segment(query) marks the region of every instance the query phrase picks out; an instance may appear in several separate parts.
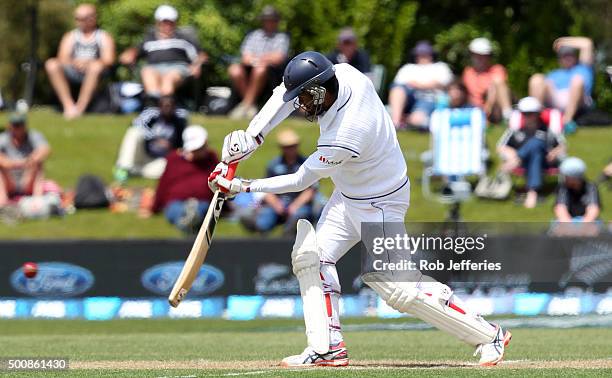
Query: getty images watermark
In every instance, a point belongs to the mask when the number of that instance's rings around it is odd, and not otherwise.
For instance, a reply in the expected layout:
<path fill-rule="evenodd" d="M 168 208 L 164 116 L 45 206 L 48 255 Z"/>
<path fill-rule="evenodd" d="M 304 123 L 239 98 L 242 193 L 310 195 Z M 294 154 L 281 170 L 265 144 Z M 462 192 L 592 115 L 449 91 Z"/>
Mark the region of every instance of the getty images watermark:
<path fill-rule="evenodd" d="M 452 283 L 453 287 L 467 290 L 510 289 L 524 291 L 561 291 L 575 287 L 596 292 L 606 292 L 612 283 L 612 233 L 605 229 L 595 236 L 590 233 L 559 235 L 549 222 L 500 222 L 496 223 L 472 222 L 450 222 L 374 223 L 362 223 L 361 274 L 379 272 L 378 279 L 399 282 L 420 282 L 426 275 L 440 281 Z"/>
<path fill-rule="evenodd" d="M 502 267 L 502 262 L 489 262 L 486 258 L 482 261 L 474 261 L 470 259 L 447 259 L 448 256 L 436 256 L 437 253 L 453 253 L 460 256 L 466 254 L 485 251 L 486 247 L 487 233 L 480 236 L 428 236 L 424 234 L 413 236 L 404 233 L 393 236 L 377 236 L 371 238 L 371 253 L 377 257 L 372 262 L 372 268 L 377 271 L 404 271 L 408 270 L 431 271 L 447 270 L 452 271 L 466 271 L 470 270 L 483 271 L 500 271 Z M 390 253 L 404 257 L 399 259 L 391 259 Z M 433 255 L 428 259 L 424 258 L 423 253 L 429 253 Z M 414 258 L 417 253 L 419 253 L 418 259 Z"/>

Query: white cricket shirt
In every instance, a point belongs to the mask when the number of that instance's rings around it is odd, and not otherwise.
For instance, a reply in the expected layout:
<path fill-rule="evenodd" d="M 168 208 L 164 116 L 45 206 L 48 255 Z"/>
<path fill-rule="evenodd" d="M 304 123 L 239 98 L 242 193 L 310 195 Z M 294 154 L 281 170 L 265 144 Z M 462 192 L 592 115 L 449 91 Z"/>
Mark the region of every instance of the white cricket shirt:
<path fill-rule="evenodd" d="M 335 64 L 335 73 L 339 83 L 338 97 L 330 109 L 318 118 L 321 134 L 318 140 L 317 149 L 300 168 L 297 173 L 256 180 L 250 184 L 251 191 L 278 193 L 303 190 L 321 178 L 330 177 L 338 190 L 347 198 L 357 200 L 369 200 L 383 197 L 407 185 L 407 167 L 391 119 L 376 92 L 369 78 L 348 64 Z M 281 100 L 286 88 L 281 84 L 259 113 L 251 122 L 246 131 L 253 136 L 260 134 L 265 135 L 293 111 L 293 101 L 285 103 Z"/>

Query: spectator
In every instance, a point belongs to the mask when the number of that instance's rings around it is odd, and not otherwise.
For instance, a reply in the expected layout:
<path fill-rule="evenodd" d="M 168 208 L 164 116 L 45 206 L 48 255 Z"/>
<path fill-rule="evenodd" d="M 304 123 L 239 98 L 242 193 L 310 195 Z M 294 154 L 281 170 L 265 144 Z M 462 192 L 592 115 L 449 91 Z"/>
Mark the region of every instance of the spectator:
<path fill-rule="evenodd" d="M 27 129 L 25 116 L 20 114 L 12 114 L 10 118 L 7 130 L 0 134 L 0 207 L 6 205 L 11 197 L 21 195 L 42 195 L 44 177 L 43 164 L 51 152 L 48 142 L 40 132 Z"/>
<path fill-rule="evenodd" d="M 346 27 L 341 30 L 339 34 L 336 49 L 327 55 L 327 57 L 333 64 L 348 63 L 363 73 L 367 73 L 371 71 L 369 54 L 364 50 L 359 48 L 358 39 L 352 28 Z"/>
<path fill-rule="evenodd" d="M 511 106 L 510 92 L 507 83 L 507 74 L 505 68 L 499 64 L 493 64 L 492 59 L 492 55 L 493 49 L 490 41 L 485 38 L 476 38 L 470 43 L 469 48 L 472 65 L 465 67 L 462 75 L 462 79 L 468 91 L 470 102 L 474 105 L 483 109 L 489 121 L 495 123 L 500 122 L 502 118 L 508 120 L 512 111 Z"/>
<path fill-rule="evenodd" d="M 127 130 L 122 142 L 114 171 L 115 179 L 120 182 L 125 181 L 129 175 L 141 175 L 146 178 L 157 179 L 163 173 L 166 163 L 165 157 L 171 150 L 182 147 L 181 135 L 187 124 L 188 113 L 183 109 L 177 109 L 173 96 L 164 96 L 159 99 L 159 106 L 147 108 L 133 121 L 133 125 Z"/>
<path fill-rule="evenodd" d="M 202 222 L 212 199 L 213 195 L 208 186 L 208 177 L 219 162 L 217 154 L 208 147 L 207 138 L 207 131 L 199 125 L 191 125 L 182 132 L 183 149 L 171 151 L 167 156 L 167 165 L 159 181 L 151 209 L 142 209 L 140 216 L 145 217 L 163 211 L 167 220 L 181 230 L 187 233 L 197 232 L 199 226 Z"/>
<path fill-rule="evenodd" d="M 553 49 L 557 52 L 560 68 L 552 71 L 545 76 L 541 74 L 536 74 L 531 77 L 529 83 L 529 94 L 542 102 L 560 110 L 564 111 L 563 120 L 567 132 L 576 129 L 575 117 L 577 113 L 585 110 L 592 106 L 591 92 L 593 85 L 593 45 L 591 39 L 584 37 L 563 37 L 556 40 L 553 45 Z"/>
<path fill-rule="evenodd" d="M 254 219 L 242 219 L 246 226 L 260 232 L 267 232 L 272 230 L 276 225 L 283 224 L 285 235 L 294 235 L 297 222 L 300 218 L 312 219 L 314 215 L 312 203 L 316 193 L 315 187 L 310 187 L 301 192 L 278 194 L 267 193 L 263 198 L 263 204 L 254 215 Z M 281 155 L 270 162 L 267 168 L 267 177 L 289 174 L 295 173 L 306 159 L 299 151 L 300 137 L 292 130 L 284 130 L 279 133 L 277 138 L 278 144 L 281 149 Z"/>
<path fill-rule="evenodd" d="M 120 62 L 125 65 L 134 65 L 139 58 L 145 58 L 146 62 L 140 73 L 145 92 L 151 102 L 156 103 L 160 96 L 173 95 L 177 87 L 188 77 L 200 78 L 201 72 L 201 65 L 208 60 L 207 54 L 203 51 L 195 34 L 188 29 L 177 29 L 178 11 L 169 5 L 160 5 L 155 12 L 156 27 L 145 33 L 143 42 L 136 47 L 129 48 L 120 55 Z"/>
<path fill-rule="evenodd" d="M 601 173 L 597 181 L 599 183 L 603 183 L 609 180 L 612 176 L 612 161 L 610 161 L 604 168 Z"/>
<path fill-rule="evenodd" d="M 64 117 L 68 119 L 76 118 L 82 115 L 86 110 L 98 85 L 100 77 L 112 66 L 115 60 L 115 44 L 111 35 L 105 31 L 98 28 L 96 10 L 95 6 L 91 4 L 81 4 L 75 9 L 74 16 L 77 24 L 77 28 L 65 34 L 60 43 L 57 57 L 48 59 L 45 64 L 45 68 L 51 83 L 62 105 Z M 69 83 L 80 85 L 80 91 L 76 103 L 72 97 Z"/>
<path fill-rule="evenodd" d="M 230 113 L 230 117 L 234 119 L 254 117 L 258 110 L 256 106 L 257 99 L 267 82 L 281 82 L 284 68 L 287 59 L 290 40 L 287 34 L 278 31 L 280 16 L 273 6 L 265 6 L 259 17 L 262 23 L 262 27 L 247 34 L 242 43 L 240 63 L 231 64 L 228 69 L 228 73 L 232 81 L 234 87 L 238 92 L 242 100 Z"/>
<path fill-rule="evenodd" d="M 562 222 L 582 222 L 586 223 L 596 221 L 599 216 L 601 207 L 598 190 L 596 185 L 585 178 L 586 166 L 584 162 L 580 159 L 575 157 L 569 157 L 563 161 L 560 167 L 561 182 L 557 189 L 557 196 L 555 204 L 554 211 L 557 221 Z"/>
<path fill-rule="evenodd" d="M 403 129 L 409 126 L 420 128 L 427 128 L 429 121 L 429 117 L 436 105 L 436 97 L 451 81 L 453 77 L 452 73 L 446 63 L 440 62 L 434 62 L 434 50 L 428 41 L 420 41 L 413 50 L 415 63 L 410 63 L 401 67 L 396 76 L 390 90 L 388 102 L 391 109 L 392 120 L 397 129 Z"/>
<path fill-rule="evenodd" d="M 520 100 L 518 104 L 518 109 L 521 113 L 523 120 L 522 128 L 515 129 L 509 128 L 503 135 L 498 144 L 498 151 L 503 161 L 501 172 L 509 173 L 521 166 L 526 170 L 527 186 L 527 194 L 524 204 L 525 208 L 534 208 L 537 203 L 538 191 L 542 185 L 544 168 L 558 164 L 565 153 L 565 142 L 562 133 L 555 133 L 541 119 L 542 105 L 535 97 L 527 97 Z"/>

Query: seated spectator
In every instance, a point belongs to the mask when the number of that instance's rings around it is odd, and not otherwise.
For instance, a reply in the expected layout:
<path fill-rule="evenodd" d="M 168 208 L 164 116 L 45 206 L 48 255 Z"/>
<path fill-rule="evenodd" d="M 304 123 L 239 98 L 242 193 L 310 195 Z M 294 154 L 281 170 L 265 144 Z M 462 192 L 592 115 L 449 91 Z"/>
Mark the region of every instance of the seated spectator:
<path fill-rule="evenodd" d="M 451 82 L 453 75 L 447 64 L 442 62 L 434 62 L 434 50 L 428 41 L 420 41 L 413 50 L 415 63 L 406 64 L 400 68 L 394 80 L 390 90 L 388 101 L 391 111 L 392 121 L 397 129 L 403 129 L 410 126 L 422 129 L 427 127 L 429 123 L 429 116 L 435 107 L 438 94 Z"/>
<path fill-rule="evenodd" d="M 597 220 L 599 216 L 601 208 L 599 193 L 596 185 L 585 178 L 586 166 L 584 162 L 580 159 L 575 157 L 569 157 L 563 161 L 560 167 L 561 182 L 557 189 L 557 196 L 554 209 L 556 219 L 560 222 L 593 222 Z"/>
<path fill-rule="evenodd" d="M 594 78 L 593 67 L 593 45 L 591 39 L 584 37 L 561 37 L 554 42 L 553 47 L 558 56 L 560 68 L 550 72 L 545 76 L 541 74 L 536 74 L 531 77 L 529 83 L 529 95 L 538 98 L 542 103 L 564 111 L 563 120 L 566 130 L 570 132 L 576 128 L 574 120 L 576 114 L 591 107 L 593 102 L 591 96 Z"/>
<path fill-rule="evenodd" d="M 363 73 L 367 73 L 371 71 L 369 54 L 364 50 L 359 48 L 358 39 L 352 28 L 346 27 L 341 30 L 338 39 L 336 49 L 327 55 L 327 58 L 334 64 L 347 63 L 356 68 Z"/>
<path fill-rule="evenodd" d="M 263 198 L 263 202 L 261 206 L 255 213 L 251 219 L 242 219 L 246 227 L 261 232 L 269 232 L 277 225 L 283 224 L 285 235 L 295 235 L 297 221 L 302 218 L 312 219 L 314 215 L 312 203 L 317 190 L 312 186 L 301 192 L 278 194 L 267 193 Z M 278 144 L 281 149 L 281 155 L 270 162 L 267 168 L 267 177 L 289 174 L 295 173 L 301 165 L 305 162 L 306 158 L 300 154 L 299 149 L 300 138 L 293 130 L 284 130 L 279 133 L 277 138 Z"/>
<path fill-rule="evenodd" d="M 173 95 L 177 87 L 188 77 L 200 78 L 201 72 L 201 65 L 208 60 L 207 54 L 203 51 L 195 34 L 190 32 L 186 29 L 177 29 L 178 11 L 169 5 L 160 5 L 155 12 L 156 27 L 146 32 L 142 43 L 136 47 L 130 48 L 123 52 L 119 59 L 123 65 L 134 65 L 140 57 L 147 61 L 140 73 L 145 92 L 148 98 L 152 103 L 156 103 L 160 96 Z"/>
<path fill-rule="evenodd" d="M 125 181 L 129 175 L 141 176 L 152 179 L 158 179 L 163 172 L 166 164 L 165 156 L 171 151 L 182 146 L 181 135 L 187 124 L 188 113 L 183 109 L 177 109 L 174 98 L 170 96 L 163 96 L 159 101 L 159 106 L 147 108 L 133 121 L 133 125 L 128 128 L 122 142 L 114 171 L 115 179 L 120 182 Z"/>
<path fill-rule="evenodd" d="M 208 147 L 207 138 L 207 131 L 199 125 L 191 125 L 182 132 L 183 148 L 178 150 L 171 151 L 167 156 L 167 165 L 159 181 L 151 208 L 141 210 L 141 217 L 147 217 L 154 213 L 158 213 L 163 211 L 167 220 L 181 230 L 187 233 L 196 233 L 201 224 L 210 204 L 213 195 L 208 185 L 208 177 L 219 161 L 216 153 Z"/>
<path fill-rule="evenodd" d="M 604 168 L 601 173 L 597 181 L 599 183 L 603 183 L 609 181 L 612 176 L 612 159 Z"/>
<path fill-rule="evenodd" d="M 44 177 L 43 164 L 51 152 L 48 142 L 40 132 L 27 129 L 25 116 L 20 114 L 12 114 L 10 118 L 7 130 L 0 134 L 0 207 L 6 205 L 11 197 L 23 195 L 42 195 Z"/>
<path fill-rule="evenodd" d="M 526 170 L 527 188 L 527 194 L 524 204 L 525 208 L 533 208 L 537 205 L 538 191 L 542 185 L 544 168 L 557 165 L 564 156 L 566 148 L 562 133 L 555 132 L 544 123 L 541 117 L 542 105 L 536 98 L 528 97 L 519 100 L 518 107 L 523 119 L 523 125 L 519 128 L 508 128 L 498 143 L 498 151 L 503 161 L 501 168 L 502 172 L 509 173 L 520 166 Z"/>
<path fill-rule="evenodd" d="M 247 34 L 242 43 L 240 62 L 231 64 L 228 69 L 228 73 L 235 89 L 243 100 L 230 112 L 230 117 L 234 119 L 254 117 L 258 110 L 256 105 L 257 99 L 268 82 L 280 83 L 288 56 L 289 45 L 290 41 L 288 34 L 278 31 L 280 16 L 273 6 L 265 6 L 259 17 L 262 23 L 262 27 Z"/>
<path fill-rule="evenodd" d="M 508 120 L 512 111 L 511 106 L 510 92 L 507 83 L 507 74 L 505 68 L 499 64 L 493 64 L 492 59 L 493 48 L 490 41 L 485 38 L 476 38 L 470 43 L 469 48 L 472 65 L 465 67 L 462 75 L 462 79 L 469 93 L 469 99 L 472 104 L 483 109 L 489 121 L 495 123 L 500 122 L 502 118 Z"/>
<path fill-rule="evenodd" d="M 60 43 L 57 57 L 48 59 L 45 64 L 45 68 L 51 83 L 62 105 L 64 117 L 68 119 L 76 118 L 82 115 L 86 110 L 98 85 L 100 78 L 115 61 L 115 44 L 111 35 L 105 31 L 98 28 L 95 5 L 90 4 L 81 4 L 76 9 L 74 15 L 77 24 L 77 28 L 65 34 Z M 80 85 L 80 91 L 76 102 L 72 97 L 69 83 Z"/>

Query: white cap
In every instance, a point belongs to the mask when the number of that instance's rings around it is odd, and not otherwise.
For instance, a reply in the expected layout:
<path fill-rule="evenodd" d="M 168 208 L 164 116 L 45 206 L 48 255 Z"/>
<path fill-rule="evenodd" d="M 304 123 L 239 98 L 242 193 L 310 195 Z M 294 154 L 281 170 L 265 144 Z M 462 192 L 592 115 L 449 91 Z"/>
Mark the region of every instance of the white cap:
<path fill-rule="evenodd" d="M 477 38 L 471 41 L 468 48 L 470 52 L 480 55 L 491 55 L 492 53 L 492 47 L 491 43 L 487 38 L 481 37 L 482 38 Z"/>
<path fill-rule="evenodd" d="M 538 99 L 534 97 L 525 97 L 520 100 L 517 107 L 520 112 L 525 113 L 537 113 L 541 111 L 542 109 L 542 105 Z"/>
<path fill-rule="evenodd" d="M 183 144 L 183 150 L 190 152 L 194 151 L 204 146 L 207 141 L 208 135 L 207 131 L 202 126 L 198 125 L 190 125 L 184 130 L 182 134 Z"/>
<path fill-rule="evenodd" d="M 160 5 L 156 10 L 154 16 L 156 21 L 161 21 L 168 20 L 174 22 L 178 19 L 178 11 L 173 7 L 169 5 Z"/>
<path fill-rule="evenodd" d="M 563 176 L 579 178 L 583 177 L 586 171 L 586 166 L 583 160 L 579 158 L 575 157 L 569 157 L 564 159 L 561 164 L 559 168 L 560 172 Z"/>

